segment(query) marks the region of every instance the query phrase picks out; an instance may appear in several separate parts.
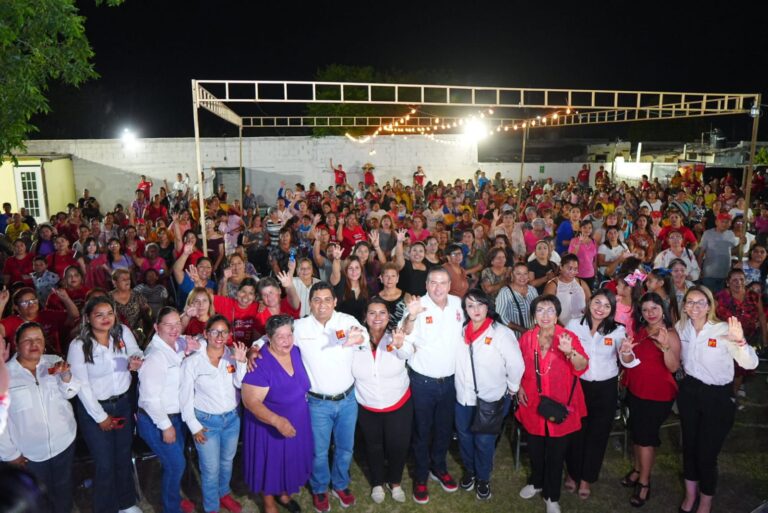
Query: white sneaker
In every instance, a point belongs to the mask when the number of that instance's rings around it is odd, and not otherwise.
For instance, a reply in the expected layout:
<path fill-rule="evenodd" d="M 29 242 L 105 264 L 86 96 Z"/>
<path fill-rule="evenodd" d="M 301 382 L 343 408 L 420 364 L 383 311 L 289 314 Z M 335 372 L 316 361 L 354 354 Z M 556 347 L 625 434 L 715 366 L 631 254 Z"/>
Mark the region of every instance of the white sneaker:
<path fill-rule="evenodd" d="M 372 488 L 371 497 L 373 501 L 377 504 L 382 503 L 385 499 L 385 492 L 382 486 L 376 486 Z"/>
<path fill-rule="evenodd" d="M 520 490 L 519 494 L 521 498 L 526 499 L 530 499 L 534 497 L 534 496 L 542 491 L 542 489 L 538 488 L 531 484 L 528 484 Z"/>
<path fill-rule="evenodd" d="M 738 390 L 736 394 L 738 398 L 744 398 L 747 396 L 746 391 L 743 385 L 741 385 Z"/>
<path fill-rule="evenodd" d="M 556 501 L 550 501 L 549 499 L 545 499 L 546 510 L 546 513 L 561 513 L 561 509 L 559 503 Z"/>
<path fill-rule="evenodd" d="M 387 488 L 390 490 L 393 500 L 400 503 L 404 503 L 406 501 L 406 497 L 404 492 L 401 486 L 397 486 L 393 487 L 387 484 Z"/>
<path fill-rule="evenodd" d="M 141 509 L 137 506 L 135 505 L 125 509 L 119 510 L 119 513 L 143 513 Z"/>

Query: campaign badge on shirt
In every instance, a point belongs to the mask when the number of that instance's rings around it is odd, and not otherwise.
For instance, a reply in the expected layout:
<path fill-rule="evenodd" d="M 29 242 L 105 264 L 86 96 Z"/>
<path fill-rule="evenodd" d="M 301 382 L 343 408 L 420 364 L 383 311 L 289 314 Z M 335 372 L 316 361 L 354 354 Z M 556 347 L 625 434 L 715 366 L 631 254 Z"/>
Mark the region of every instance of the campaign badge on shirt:
<path fill-rule="evenodd" d="M 123 340 L 121 338 L 118 343 L 118 348 L 122 350 L 123 349 L 125 349 L 125 344 Z"/>
<path fill-rule="evenodd" d="M 433 317 L 431 316 L 427 316 L 426 319 L 426 324 L 432 324 L 433 322 Z"/>
<path fill-rule="evenodd" d="M 343 330 L 337 330 L 335 334 L 336 334 L 337 339 L 339 339 L 340 340 L 345 338 L 346 336 L 345 331 Z"/>
<path fill-rule="evenodd" d="M 234 373 L 235 373 L 236 367 L 235 369 L 235 365 L 231 364 L 227 365 L 227 372 L 231 374 Z"/>
<path fill-rule="evenodd" d="M 607 346 L 611 346 L 613 345 L 613 341 L 612 338 L 605 338 L 604 341 L 604 345 Z"/>
<path fill-rule="evenodd" d="M 717 347 L 717 341 L 715 338 L 711 338 L 709 339 L 708 340 L 708 347 L 715 348 Z"/>
<path fill-rule="evenodd" d="M 388 352 L 392 352 L 395 348 L 393 344 L 388 344 L 386 347 L 386 351 Z"/>
<path fill-rule="evenodd" d="M 461 311 L 457 310 L 456 313 L 456 318 L 457 322 L 461 322 L 462 317 L 461 316 Z"/>
<path fill-rule="evenodd" d="M 492 341 L 492 337 L 485 337 L 484 343 L 486 344 L 484 345 L 490 345 Z"/>

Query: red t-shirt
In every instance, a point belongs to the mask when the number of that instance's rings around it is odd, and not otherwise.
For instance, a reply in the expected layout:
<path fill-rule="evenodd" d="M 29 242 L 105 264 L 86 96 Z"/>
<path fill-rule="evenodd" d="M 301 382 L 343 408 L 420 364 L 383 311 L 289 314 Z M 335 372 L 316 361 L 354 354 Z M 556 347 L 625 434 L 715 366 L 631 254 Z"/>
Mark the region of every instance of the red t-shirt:
<path fill-rule="evenodd" d="M 346 172 L 342 170 L 339 168 L 335 168 L 334 170 L 335 180 L 335 184 L 337 185 L 341 185 L 345 183 L 346 181 Z"/>
<path fill-rule="evenodd" d="M 349 255 L 356 243 L 367 240 L 367 236 L 364 230 L 359 226 L 357 226 L 351 230 L 347 227 L 343 227 L 341 235 L 341 244 L 345 257 Z"/>
<path fill-rule="evenodd" d="M 194 317 L 189 320 L 189 322 L 183 334 L 194 336 L 203 334 L 205 328 L 206 322 L 201 321 Z"/>
<path fill-rule="evenodd" d="M 295 319 L 300 319 L 300 309 L 301 305 L 296 309 L 293 308 L 287 297 L 281 298 L 280 307 L 280 313 L 290 315 Z M 268 308 L 265 308 L 257 314 L 257 329 L 261 334 L 266 332 L 265 326 L 270 317 L 274 315 Z"/>
<path fill-rule="evenodd" d="M 144 192 L 144 197 L 146 201 L 151 201 L 152 197 L 151 196 L 151 189 L 152 183 L 149 181 L 141 181 L 137 186 L 136 190 L 140 190 Z"/>
<path fill-rule="evenodd" d="M 21 282 L 29 286 L 33 286 L 33 281 L 30 279 L 25 279 L 21 277 L 24 275 L 30 275 L 33 271 L 33 264 L 34 254 L 28 253 L 21 259 L 14 257 L 9 257 L 5 262 L 2 274 L 10 276 L 9 281 L 7 285 L 11 285 L 18 282 Z"/>
<path fill-rule="evenodd" d="M 81 313 L 86 302 L 86 295 L 90 292 L 90 288 L 83 286 L 78 289 L 65 289 L 68 295 Z M 59 311 L 66 311 L 66 308 L 59 297 L 54 293 L 49 295 L 45 306 L 46 310 Z"/>
<path fill-rule="evenodd" d="M 62 311 L 41 310 L 33 321 L 41 324 L 46 341 L 46 353 L 64 356 L 60 342 L 60 329 L 64 327 L 64 324 L 67 318 L 67 313 Z M 17 330 L 25 321 L 17 315 L 14 315 L 0 320 L 0 324 L 4 327 L 6 335 L 5 339 L 10 342 L 11 353 L 15 352 L 15 335 Z"/>
<path fill-rule="evenodd" d="M 251 343 L 263 334 L 258 331 L 257 316 L 258 318 L 259 303 L 255 302 L 243 309 L 239 304 L 238 301 L 229 297 L 214 295 L 214 308 L 216 312 L 226 317 L 232 324 L 232 337 L 234 341 L 238 341 L 250 346 Z"/>
<path fill-rule="evenodd" d="M 589 175 L 590 171 L 587 169 L 581 169 L 578 173 L 577 178 L 579 182 L 588 182 L 589 180 Z"/>
<path fill-rule="evenodd" d="M 159 207 L 155 207 L 154 204 L 150 204 L 146 210 L 146 217 L 154 222 L 160 218 L 166 219 L 168 216 L 166 207 L 161 204 Z"/>
<path fill-rule="evenodd" d="M 367 186 L 376 184 L 375 183 L 375 179 L 374 175 L 372 171 L 369 170 L 364 172 L 364 184 Z"/>
<path fill-rule="evenodd" d="M 61 278 L 64 278 L 64 270 L 71 265 L 79 266 L 77 261 L 74 257 L 74 253 L 69 253 L 65 255 L 60 255 L 54 252 L 46 257 L 48 268 L 48 270 L 56 274 Z"/>
<path fill-rule="evenodd" d="M 414 179 L 415 183 L 419 185 L 419 186 L 423 186 L 424 184 L 425 175 L 421 174 L 414 174 Z"/>
<path fill-rule="evenodd" d="M 634 340 L 637 344 L 634 350 L 635 355 L 642 363 L 635 367 L 625 369 L 623 383 L 632 394 L 641 399 L 657 401 L 673 401 L 677 395 L 678 387 L 673 375 L 667 368 L 664 362 L 664 354 L 649 336 L 645 327 L 640 327 L 635 334 Z"/>
<path fill-rule="evenodd" d="M 697 241 L 696 237 L 690 229 L 684 226 L 677 228 L 670 226 L 666 226 L 661 229 L 658 237 L 662 242 L 662 250 L 667 249 L 669 246 L 667 238 L 671 233 L 675 232 L 680 233 L 683 237 L 683 247 L 690 247 L 698 242 Z"/>

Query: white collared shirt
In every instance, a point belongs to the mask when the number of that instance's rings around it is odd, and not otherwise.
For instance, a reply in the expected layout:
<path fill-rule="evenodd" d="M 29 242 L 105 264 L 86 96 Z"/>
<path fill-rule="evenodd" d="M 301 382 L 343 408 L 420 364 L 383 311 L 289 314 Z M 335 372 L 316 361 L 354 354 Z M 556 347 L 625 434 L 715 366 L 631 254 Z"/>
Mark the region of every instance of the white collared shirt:
<path fill-rule="evenodd" d="M 354 378 L 352 374 L 352 362 L 355 351 L 369 350 L 369 336 L 367 331 L 353 316 L 343 313 L 334 311 L 331 317 L 324 326 L 312 315 L 295 321 L 294 326 L 294 343 L 301 351 L 302 361 L 309 377 L 311 385 L 310 390 L 314 393 L 329 395 L 335 395 L 345 392 L 354 384 Z M 360 346 L 343 347 L 352 326 L 361 328 L 364 340 Z"/>
<path fill-rule="evenodd" d="M 119 350 L 115 351 L 115 341 L 110 338 L 108 346 L 104 346 L 93 340 L 93 363 L 86 363 L 83 349 L 83 341 L 79 339 L 72 340 L 68 351 L 67 360 L 71 367 L 71 371 L 81 384 L 78 396 L 86 411 L 96 423 L 103 422 L 108 416 L 99 402 L 127 392 L 131 384 L 131 376 L 128 366 L 130 357 L 135 355 L 144 357 L 131 331 L 122 324 L 122 340 L 116 342 Z"/>
<path fill-rule="evenodd" d="M 620 325 L 610 333 L 603 335 L 597 330 L 593 336 L 587 321 L 581 318 L 569 320 L 565 328 L 577 335 L 589 359 L 589 366 L 580 379 L 591 382 L 604 381 L 618 376 L 619 372 L 618 358 L 621 345 L 626 336 L 625 326 Z M 624 366 L 630 368 L 639 364 L 639 360 L 635 359 Z"/>
<path fill-rule="evenodd" d="M 181 365 L 181 378 L 180 399 L 182 418 L 193 434 L 199 432 L 203 427 L 194 415 L 196 410 L 215 415 L 223 414 L 234 410 L 238 404 L 238 397 L 237 392 L 247 371 L 246 363 L 237 362 L 229 347 L 225 347 L 225 351 L 219 362 L 218 367 L 214 367 L 209 358 L 206 350 L 202 349 L 185 358 Z"/>
<path fill-rule="evenodd" d="M 708 385 L 726 385 L 732 382 L 734 378 L 734 360 L 743 368 L 749 370 L 757 367 L 759 360 L 754 348 L 747 344 L 740 346 L 726 338 L 728 333 L 728 322 L 706 323 L 701 331 L 697 334 L 691 321 L 687 320 L 684 325 L 679 322 L 676 327 L 681 341 L 681 349 L 682 363 L 686 374 L 690 375 Z"/>
<path fill-rule="evenodd" d="M 80 385 L 76 377 L 72 376 L 69 383 L 65 383 L 59 375 L 49 375 L 47 370 L 62 359 L 55 355 L 43 355 L 37 367 L 35 376 L 20 365 L 16 357 L 11 358 L 7 363 L 10 382 L 10 404 L 7 429 L 0 434 L 0 461 L 10 461 L 16 459 L 22 455 L 31 461 L 38 462 L 46 461 L 65 451 L 74 441 L 77 429 L 74 413 L 69 399 L 77 395 Z"/>
<path fill-rule="evenodd" d="M 395 351 L 390 351 L 386 348 L 392 344 L 392 333 L 385 333 L 378 345 L 375 356 L 371 350 L 358 351 L 354 352 L 352 372 L 354 379 L 356 399 L 363 406 L 375 409 L 384 409 L 394 405 L 402 399 L 408 389 L 410 382 L 404 360 L 399 358 Z"/>
<path fill-rule="evenodd" d="M 168 429 L 172 424 L 168 414 L 178 414 L 181 410 L 179 395 L 181 377 L 180 366 L 185 355 L 183 350 L 176 342 L 172 348 L 155 333 L 146 350 L 146 357 L 139 371 L 139 391 L 138 406 L 145 411 L 160 430 Z"/>
<path fill-rule="evenodd" d="M 524 363 L 517 338 L 512 330 L 500 323 L 492 323 L 472 344 L 475 375 L 479 397 L 486 401 L 497 401 L 508 391 L 517 393 L 524 370 Z M 466 406 L 475 406 L 476 402 L 469 345 L 463 343 L 456 348 L 456 368 L 455 377 L 456 399 L 459 404 Z"/>
<path fill-rule="evenodd" d="M 448 295 L 445 308 L 438 307 L 427 294 L 421 298 L 421 305 L 427 309 L 418 315 L 414 323 L 412 332 L 406 336 L 404 345 L 398 352 L 398 356 L 407 358 L 409 365 L 415 372 L 431 378 L 442 378 L 455 374 L 457 346 L 464 344 L 463 335 L 463 328 L 464 316 L 461 306 L 461 300 L 456 296 Z M 405 317 L 401 323 L 405 322 Z"/>

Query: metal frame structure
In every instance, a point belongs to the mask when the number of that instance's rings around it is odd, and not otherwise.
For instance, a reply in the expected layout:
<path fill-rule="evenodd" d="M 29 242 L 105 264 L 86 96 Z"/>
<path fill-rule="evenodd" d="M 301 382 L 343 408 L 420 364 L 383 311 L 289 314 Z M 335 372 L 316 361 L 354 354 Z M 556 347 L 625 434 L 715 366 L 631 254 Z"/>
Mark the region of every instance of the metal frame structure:
<path fill-rule="evenodd" d="M 435 126 L 429 116 L 411 116 L 407 119 L 393 116 L 240 116 L 229 105 L 270 103 L 283 104 L 345 104 L 423 106 L 460 108 L 531 109 L 566 111 L 555 116 L 533 118 L 495 117 L 490 119 L 496 128 L 523 128 L 523 153 L 529 130 L 540 128 L 688 118 L 710 116 L 750 114 L 753 118 L 752 141 L 746 181 L 748 203 L 759 120 L 760 93 L 723 93 L 526 88 L 415 84 L 297 81 L 226 80 L 198 80 L 192 79 L 192 95 L 200 218 L 204 217 L 204 207 L 199 112 L 202 108 L 239 128 L 241 190 L 243 185 L 242 146 L 242 130 L 264 128 L 379 127 L 396 124 L 399 128 L 416 129 Z M 443 124 L 452 127 L 462 118 L 439 116 Z M 205 252 L 208 248 L 204 229 L 201 234 Z"/>

